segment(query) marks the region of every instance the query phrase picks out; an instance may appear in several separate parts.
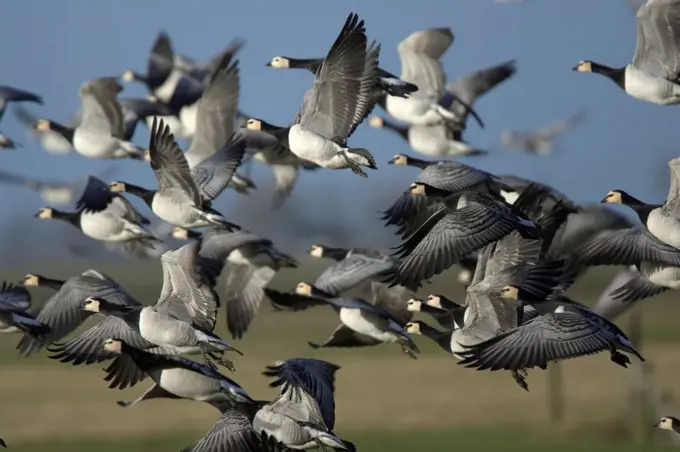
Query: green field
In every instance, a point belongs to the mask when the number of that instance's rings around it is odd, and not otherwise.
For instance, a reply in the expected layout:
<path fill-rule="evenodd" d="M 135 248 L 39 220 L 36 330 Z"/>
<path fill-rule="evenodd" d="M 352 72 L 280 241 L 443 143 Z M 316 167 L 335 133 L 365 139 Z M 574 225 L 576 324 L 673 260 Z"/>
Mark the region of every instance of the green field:
<path fill-rule="evenodd" d="M 388 345 L 362 350 L 312 350 L 306 342 L 324 340 L 338 322 L 332 311 L 321 308 L 301 313 L 277 313 L 265 304 L 246 337 L 235 345 L 246 354 L 235 358 L 236 372 L 233 376 L 255 398 L 268 398 L 276 394 L 260 371 L 275 360 L 296 356 L 310 356 L 325 359 L 342 366 L 337 375 L 337 433 L 355 442 L 360 450 L 446 450 L 569 451 L 581 448 L 591 451 L 629 451 L 670 450 L 667 432 L 652 431 L 651 426 L 660 414 L 680 414 L 674 398 L 680 372 L 679 333 L 680 306 L 670 293 L 642 303 L 644 340 L 643 351 L 652 373 L 644 379 L 638 362 L 626 370 L 611 363 L 606 355 L 584 358 L 555 367 L 562 380 L 564 415 L 556 422 L 550 422 L 549 374 L 536 369 L 529 374 L 530 393 L 520 389 L 506 372 L 477 372 L 457 366 L 455 360 L 422 338 L 417 338 L 423 354 L 416 362 L 405 357 L 397 346 Z M 18 336 L 6 336 L 0 344 L 0 399 L 4 408 L 0 413 L 0 434 L 13 450 L 38 451 L 142 451 L 179 450 L 204 434 L 218 417 L 216 409 L 190 401 L 150 401 L 128 409 L 117 407 L 115 400 L 136 398 L 148 385 L 147 381 L 124 391 L 107 389 L 101 365 L 75 367 L 48 359 L 44 353 L 28 358 L 18 357 L 14 350 Z M 139 268 L 101 268 L 130 290 L 142 302 L 155 303 L 160 287 L 160 266 L 153 262 Z M 586 277 L 570 295 L 589 304 L 608 282 L 611 271 L 597 271 Z M 62 268 L 44 264 L 4 272 L 5 279 L 16 280 L 29 271 L 52 277 L 66 277 L 85 268 Z M 323 267 L 317 262 L 278 276 L 273 285 L 285 289 L 301 279 L 313 279 Z M 440 292 L 462 300 L 462 288 L 446 282 L 453 279 L 450 274 L 436 279 L 423 293 Z M 631 388 L 644 386 L 652 396 L 649 406 L 631 403 Z M 45 289 L 32 289 L 37 304 L 50 293 Z M 627 316 L 616 322 L 628 331 Z M 218 331 L 226 337 L 223 318 Z"/>

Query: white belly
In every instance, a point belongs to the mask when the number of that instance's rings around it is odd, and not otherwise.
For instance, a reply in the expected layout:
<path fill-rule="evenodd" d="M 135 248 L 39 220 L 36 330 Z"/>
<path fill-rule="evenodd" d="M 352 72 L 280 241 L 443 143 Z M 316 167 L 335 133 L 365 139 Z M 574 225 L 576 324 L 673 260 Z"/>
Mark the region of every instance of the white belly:
<path fill-rule="evenodd" d="M 164 369 L 160 375 L 158 383 L 164 389 L 178 396 L 189 399 L 200 401 L 209 401 L 219 399 L 219 382 L 203 375 L 180 368 L 181 369 Z"/>
<path fill-rule="evenodd" d="M 387 325 L 387 321 L 378 316 L 356 308 L 341 308 L 339 314 L 341 322 L 357 333 L 363 334 L 383 342 L 396 342 L 397 338 L 394 332 L 382 330 Z"/>
<path fill-rule="evenodd" d="M 179 119 L 182 126 L 182 135 L 179 136 L 182 138 L 192 138 L 196 130 L 198 102 L 195 102 L 194 104 L 185 107 L 180 110 Z"/>
<path fill-rule="evenodd" d="M 661 266 L 655 263 L 643 262 L 640 266 L 640 272 L 649 279 L 652 283 L 675 290 L 680 289 L 680 268 L 676 267 Z"/>
<path fill-rule="evenodd" d="M 106 213 L 101 213 L 84 213 L 81 215 L 80 226 L 83 233 L 88 236 L 96 240 L 105 241 L 116 241 L 115 238 L 122 233 L 122 225 L 119 220 Z"/>
<path fill-rule="evenodd" d="M 641 100 L 661 105 L 670 105 L 680 103 L 680 85 L 675 84 L 663 79 L 639 70 L 630 65 L 626 67 L 625 90 L 631 96 Z"/>
<path fill-rule="evenodd" d="M 388 95 L 386 99 L 386 109 L 389 114 L 398 120 L 406 122 L 412 125 L 436 125 L 442 123 L 442 118 L 433 108 L 431 99 L 425 99 L 412 96 L 408 98 L 397 97 Z"/>
<path fill-rule="evenodd" d="M 115 158 L 116 150 L 118 150 L 118 140 L 107 134 L 85 129 L 76 129 L 73 140 L 74 149 L 83 156 L 91 158 Z"/>
<path fill-rule="evenodd" d="M 649 231 L 660 240 L 667 244 L 676 248 L 680 248 L 680 219 L 665 215 L 659 209 L 651 212 L 647 221 Z"/>
<path fill-rule="evenodd" d="M 207 221 L 203 220 L 186 205 L 176 203 L 164 196 L 155 196 L 152 202 L 152 210 L 161 219 L 171 224 L 187 229 L 198 227 L 204 227 L 210 224 Z"/>
<path fill-rule="evenodd" d="M 311 161 L 321 166 L 328 168 L 330 163 L 338 152 L 343 149 L 339 145 L 313 132 L 305 130 L 297 124 L 294 124 L 289 131 L 289 147 L 294 154 L 303 159 Z"/>

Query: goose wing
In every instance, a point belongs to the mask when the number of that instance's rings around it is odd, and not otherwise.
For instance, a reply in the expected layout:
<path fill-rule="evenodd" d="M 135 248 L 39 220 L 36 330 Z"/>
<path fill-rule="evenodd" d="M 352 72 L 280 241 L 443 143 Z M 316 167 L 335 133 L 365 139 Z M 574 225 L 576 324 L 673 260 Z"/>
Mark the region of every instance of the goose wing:
<path fill-rule="evenodd" d="M 0 309 L 12 311 L 25 311 L 31 306 L 31 295 L 24 285 L 14 285 L 3 282 L 0 288 Z"/>
<path fill-rule="evenodd" d="M 439 60 L 454 41 L 454 36 L 450 28 L 434 28 L 414 32 L 398 44 L 397 49 L 400 59 L 402 69 L 400 79 L 418 86 L 418 91 L 410 95 L 416 97 L 427 97 L 436 102 L 443 93 L 445 81 L 445 75 Z"/>
<path fill-rule="evenodd" d="M 0 118 L 1 120 L 8 102 L 32 102 L 40 104 L 43 104 L 42 97 L 30 92 L 23 90 L 4 85 L 0 86 Z"/>
<path fill-rule="evenodd" d="M 632 64 L 638 68 L 654 75 L 675 81 L 680 74 L 680 0 L 648 0 L 638 9 L 636 17 L 638 32 L 636 48 Z"/>
<path fill-rule="evenodd" d="M 335 374 L 340 367 L 329 362 L 310 358 L 293 358 L 282 362 L 278 362 L 273 366 L 268 366 L 263 374 L 276 379 L 269 386 L 275 388 L 280 386 L 282 395 L 292 388 L 302 390 L 314 399 L 321 409 L 323 420 L 327 428 L 332 430 L 334 426 L 335 414 L 334 392 L 335 388 Z"/>
<path fill-rule="evenodd" d="M 676 210 L 678 205 L 680 202 L 680 158 L 675 158 L 670 160 L 668 164 L 670 175 L 670 182 L 669 191 L 666 199 L 665 206 L 666 207 L 671 210 Z"/>
<path fill-rule="evenodd" d="M 212 228 L 201 235 L 200 248 L 198 259 L 198 265 L 200 273 L 212 281 L 216 281 L 225 266 L 225 262 L 233 251 L 244 246 L 254 245 L 258 244 L 265 245 L 272 245 L 270 241 L 250 232 L 241 230 L 231 232 L 226 230 Z"/>
<path fill-rule="evenodd" d="M 103 298 L 112 303 L 128 306 L 139 306 L 138 302 L 131 297 L 120 285 L 108 277 L 94 270 L 88 270 L 82 274 L 68 279 L 61 287 L 45 304 L 35 319 L 51 328 L 51 332 L 45 336 L 45 343 L 51 343 L 59 340 L 77 329 L 92 313 L 82 310 L 82 304 L 86 298 L 91 297 Z M 17 347 L 22 354 L 28 355 L 41 349 L 43 345 L 25 334 Z"/>
<path fill-rule="evenodd" d="M 334 295 L 338 295 L 373 277 L 390 275 L 395 268 L 395 263 L 390 257 L 372 257 L 360 254 L 352 254 L 328 268 L 317 278 L 314 285 L 325 292 Z"/>
<path fill-rule="evenodd" d="M 272 280 L 277 272 L 268 266 L 258 267 L 248 264 L 228 264 L 228 277 L 226 285 L 227 327 L 234 338 L 241 338 L 248 328 L 259 309 L 262 301 L 265 297 L 264 288 Z"/>
<path fill-rule="evenodd" d="M 480 70 L 457 79 L 449 83 L 446 88 L 450 92 L 454 94 L 462 102 L 454 102 L 451 109 L 461 121 L 464 124 L 470 111 L 468 107 L 471 107 L 477 99 L 492 89 L 512 76 L 516 71 L 515 60 Z"/>
<path fill-rule="evenodd" d="M 643 226 L 604 232 L 575 250 L 571 257 L 577 264 L 594 266 L 601 265 L 637 265 L 645 261 L 655 262 L 672 266 L 680 266 L 680 250 L 670 246 L 660 241 Z"/>
<path fill-rule="evenodd" d="M 303 128 L 316 133 L 339 144 L 344 144 L 356 120 L 356 116 L 364 110 L 369 99 L 361 96 L 362 84 L 365 76 L 367 39 L 365 33 L 364 22 L 353 12 L 348 17 L 339 35 L 329 51 L 316 75 L 312 89 L 306 94 L 296 120 Z"/>
<path fill-rule="evenodd" d="M 113 199 L 119 196 L 108 189 L 108 185 L 100 179 L 94 176 L 90 175 L 87 180 L 85 188 L 81 196 L 76 205 L 77 209 L 86 212 L 100 212 L 106 209 L 112 203 Z"/>
<path fill-rule="evenodd" d="M 202 206 L 201 194 L 192 177 L 190 168 L 183 153 L 175 141 L 169 127 L 161 120 L 154 118 L 149 147 L 151 166 L 158 181 L 160 191 L 168 191 L 187 200 L 197 206 Z"/>
<path fill-rule="evenodd" d="M 220 148 L 212 155 L 191 168 L 191 174 L 194 181 L 204 200 L 213 200 L 219 196 L 230 183 L 238 166 L 241 164 L 246 152 L 247 144 L 246 137 L 242 134 L 236 133 L 227 139 L 226 144 Z"/>
<path fill-rule="evenodd" d="M 247 416 L 236 409 L 229 409 L 223 413 L 219 419 L 203 437 L 191 445 L 184 448 L 181 452 L 262 452 L 270 449 L 263 449 L 262 441 L 260 437 L 254 430 L 250 421 Z"/>
<path fill-rule="evenodd" d="M 112 359 L 118 356 L 102 348 L 102 342 L 108 338 L 117 338 L 136 348 L 147 351 L 151 353 L 172 354 L 173 352 L 146 341 L 137 331 L 133 329 L 123 320 L 117 317 L 109 316 L 102 322 L 90 328 L 78 336 L 64 343 L 53 343 L 48 349 L 52 354 L 50 358 L 74 365 L 84 364 L 89 365 Z"/>
<path fill-rule="evenodd" d="M 197 164 L 211 156 L 219 149 L 226 145 L 234 131 L 234 124 L 238 108 L 239 88 L 239 75 L 238 60 L 232 60 L 231 54 L 226 54 L 215 70 L 210 76 L 197 105 L 196 129 L 186 156 L 187 160 L 192 168 Z"/>
<path fill-rule="evenodd" d="M 165 31 L 160 31 L 147 58 L 147 64 L 146 83 L 150 92 L 154 91 L 165 83 L 173 69 L 173 64 L 174 54 L 169 36 Z"/>
<path fill-rule="evenodd" d="M 81 101 L 82 119 L 79 127 L 84 129 L 95 130 L 109 134 L 114 137 L 123 139 L 124 135 L 124 121 L 122 109 L 117 99 L 117 95 L 123 88 L 116 78 L 112 77 L 104 77 L 89 80 L 82 84 L 79 90 L 79 96 Z"/>
<path fill-rule="evenodd" d="M 588 355 L 612 349 L 613 345 L 623 341 L 630 342 L 616 327 L 605 319 L 591 312 L 576 310 L 550 313 L 536 318 L 519 327 L 476 345 L 461 354 L 464 359 L 459 364 L 482 370 L 516 370 L 537 367 L 545 368 L 549 362 L 559 361 Z"/>
<path fill-rule="evenodd" d="M 212 331 L 215 325 L 217 311 L 220 305 L 219 299 L 212 286 L 207 283 L 197 270 L 197 260 L 200 248 L 200 240 L 185 245 L 175 250 L 168 251 L 161 256 L 161 263 L 163 270 L 163 285 L 159 299 L 155 306 L 157 310 L 166 312 L 176 318 L 193 324 L 204 331 Z"/>

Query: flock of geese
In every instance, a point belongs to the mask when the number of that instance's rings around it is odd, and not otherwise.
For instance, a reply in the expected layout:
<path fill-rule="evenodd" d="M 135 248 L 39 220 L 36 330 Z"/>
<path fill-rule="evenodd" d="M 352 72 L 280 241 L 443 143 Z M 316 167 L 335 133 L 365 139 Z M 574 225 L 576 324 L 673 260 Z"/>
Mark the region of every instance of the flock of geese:
<path fill-rule="evenodd" d="M 142 305 L 112 279 L 93 268 L 62 281 L 31 273 L 19 284 L 3 284 L 0 291 L 0 326 L 3 332 L 23 334 L 17 348 L 25 356 L 48 350 L 51 358 L 77 366 L 108 362 L 105 379 L 111 388 L 127 388 L 150 378 L 152 384 L 135 400 L 118 402 L 125 408 L 153 398 L 188 399 L 208 403 L 219 410 L 220 417 L 206 435 L 183 451 L 269 451 L 316 448 L 355 451 L 354 444 L 335 435 L 334 389 L 337 366 L 319 359 L 291 358 L 264 369 L 280 392 L 274 400 L 255 400 L 219 367 L 235 372 L 239 349 L 214 333 L 219 307 L 225 303 L 228 329 L 234 339 L 243 338 L 265 299 L 279 311 L 296 311 L 328 305 L 338 314 L 339 324 L 325 341 L 309 342 L 311 348 L 395 345 L 411 360 L 420 355 L 415 335 L 426 336 L 466 367 L 482 371 L 507 371 L 518 385 L 528 391 L 528 370 L 561 361 L 606 351 L 614 364 L 626 367 L 641 354 L 611 319 L 634 302 L 680 286 L 680 158 L 669 161 L 670 189 L 663 205 L 648 204 L 621 190 L 610 190 L 601 202 L 627 205 L 639 215 L 639 225 L 600 204 L 580 205 L 550 186 L 511 175 L 496 175 L 450 159 L 428 160 L 398 153 L 388 163 L 419 169 L 417 177 L 382 215 L 388 227 L 394 226 L 402 242 L 391 254 L 374 249 L 312 245 L 308 255 L 333 263 L 314 281 L 301 281 L 289 292 L 267 287 L 276 273 L 299 264 L 272 243 L 223 216 L 211 203 L 228 187 L 246 193 L 255 185 L 237 170 L 249 158 L 272 166 L 277 183 L 277 204 L 289 197 L 299 171 L 347 169 L 364 178 L 379 165 L 370 151 L 347 141 L 377 104 L 400 124 L 376 115 L 368 123 L 398 132 L 416 152 L 429 156 L 471 156 L 485 153 L 461 139 L 469 118 L 484 124 L 472 107 L 476 99 L 514 74 L 514 61 L 476 72 L 447 85 L 440 59 L 455 39 L 448 27 L 413 32 L 397 46 L 402 68 L 399 77 L 379 66 L 380 45 L 368 39 L 363 19 L 351 13 L 324 58 L 273 57 L 267 66 L 279 69 L 306 69 L 315 78 L 290 126 L 278 126 L 238 112 L 239 72 L 237 54 L 243 43 L 237 40 L 210 62 L 200 63 L 174 53 L 167 35 L 161 32 L 153 47 L 145 74 L 127 70 L 122 77 L 93 78 L 80 86 L 81 113 L 69 126 L 20 112 L 47 148 L 70 148 L 89 158 L 134 159 L 150 164 L 158 184 L 150 189 L 125 181 L 106 182 L 90 175 L 73 212 L 44 206 L 35 217 L 65 221 L 92 239 L 106 243 L 131 243 L 148 250 L 164 244 L 147 226 L 151 223 L 122 194 L 140 198 L 156 217 L 173 226 L 172 237 L 188 243 L 162 252 L 163 285 L 155 305 Z M 638 10 L 638 45 L 632 63 L 618 70 L 583 60 L 574 69 L 607 75 L 633 97 L 663 105 L 680 104 L 680 0 L 649 0 Z M 626 265 L 592 310 L 564 293 L 591 266 Z M 454 301 L 441 294 L 417 295 L 422 284 L 457 265 L 456 279 L 467 287 L 465 301 Z M 553 137 L 569 127 L 565 124 L 535 135 L 505 137 L 532 152 L 548 152 Z M 0 115 L 9 102 L 43 102 L 37 94 L 5 86 L 0 88 Z M 149 89 L 148 99 L 118 99 L 122 80 L 142 83 Z M 148 150 L 130 142 L 138 122 L 147 122 L 150 132 Z M 31 309 L 30 289 L 37 287 L 54 293 L 41 309 Z M 93 315 L 102 320 L 73 338 L 67 337 Z M 666 416 L 656 426 L 680 432 L 678 419 Z M 176 138 L 192 139 L 186 153 L 177 145 Z M 227 285 L 219 289 L 218 279 L 224 272 Z M 432 321 L 415 320 L 416 312 L 430 317 Z"/>

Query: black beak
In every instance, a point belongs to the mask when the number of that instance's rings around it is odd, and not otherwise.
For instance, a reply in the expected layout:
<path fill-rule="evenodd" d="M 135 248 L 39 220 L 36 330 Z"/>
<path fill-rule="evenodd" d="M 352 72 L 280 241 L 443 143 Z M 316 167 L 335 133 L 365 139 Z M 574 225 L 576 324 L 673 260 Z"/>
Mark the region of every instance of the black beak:
<path fill-rule="evenodd" d="M 601 202 L 599 203 L 608 203 L 608 198 L 607 196 L 605 197 L 599 201 Z"/>
<path fill-rule="evenodd" d="M 39 211 L 34 214 L 34 218 L 39 218 L 39 217 L 41 213 L 41 211 Z"/>
<path fill-rule="evenodd" d="M 654 428 L 659 428 L 661 424 L 661 421 L 658 421 L 658 422 L 654 424 Z"/>
<path fill-rule="evenodd" d="M 576 65 L 572 68 L 572 71 L 578 71 L 580 64 L 578 64 Z"/>
<path fill-rule="evenodd" d="M 394 164 L 394 159 L 393 159 L 389 161 L 388 160 L 388 164 Z"/>
<path fill-rule="evenodd" d="M 268 62 L 264 65 L 267 67 L 271 67 L 272 65 L 271 66 L 271 62 L 272 61 Z"/>

